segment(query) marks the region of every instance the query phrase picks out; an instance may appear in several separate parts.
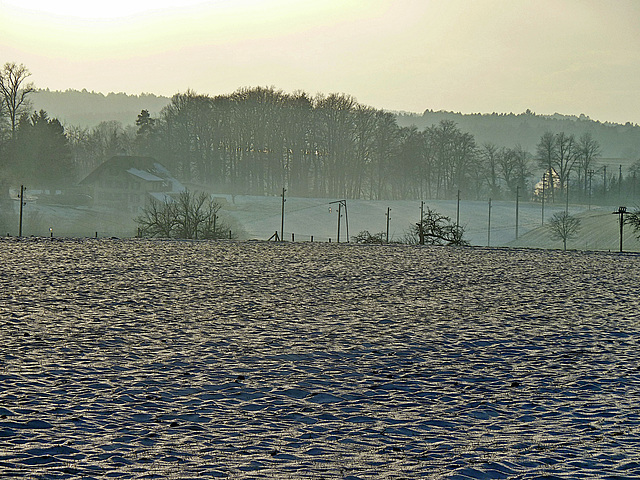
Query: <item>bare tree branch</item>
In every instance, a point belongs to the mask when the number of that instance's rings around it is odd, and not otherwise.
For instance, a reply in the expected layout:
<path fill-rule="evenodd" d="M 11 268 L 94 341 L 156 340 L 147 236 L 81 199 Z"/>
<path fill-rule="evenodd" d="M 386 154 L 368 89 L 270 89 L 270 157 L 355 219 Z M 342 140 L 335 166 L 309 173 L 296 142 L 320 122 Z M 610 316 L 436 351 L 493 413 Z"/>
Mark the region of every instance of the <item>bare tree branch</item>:
<path fill-rule="evenodd" d="M 18 65 L 12 62 L 7 62 L 0 71 L 0 91 L 1 99 L 9 116 L 12 134 L 14 137 L 20 115 L 29 107 L 27 98 L 29 94 L 35 91 L 35 87 L 33 83 L 24 83 L 31 74 L 27 68 L 22 64 Z"/>

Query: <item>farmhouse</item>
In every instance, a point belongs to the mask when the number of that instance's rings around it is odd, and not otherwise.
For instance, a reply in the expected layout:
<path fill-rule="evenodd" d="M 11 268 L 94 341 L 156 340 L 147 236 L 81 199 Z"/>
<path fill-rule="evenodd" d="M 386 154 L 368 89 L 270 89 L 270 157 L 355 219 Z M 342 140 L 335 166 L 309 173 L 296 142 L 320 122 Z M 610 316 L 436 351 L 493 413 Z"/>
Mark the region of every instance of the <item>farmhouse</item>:
<path fill-rule="evenodd" d="M 93 198 L 93 205 L 123 212 L 138 213 L 153 199 L 163 201 L 168 197 L 179 193 L 186 188 L 161 164 L 151 157 L 128 156 L 118 155 L 111 158 L 99 166 L 79 183 L 86 188 L 87 193 Z"/>

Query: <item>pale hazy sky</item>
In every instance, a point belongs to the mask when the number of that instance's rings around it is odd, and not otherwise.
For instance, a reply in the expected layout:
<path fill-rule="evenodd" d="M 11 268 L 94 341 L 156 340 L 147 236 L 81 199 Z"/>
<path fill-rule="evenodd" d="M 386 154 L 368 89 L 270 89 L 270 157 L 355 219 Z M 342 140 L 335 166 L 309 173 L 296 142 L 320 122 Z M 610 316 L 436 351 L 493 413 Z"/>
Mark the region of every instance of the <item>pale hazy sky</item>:
<path fill-rule="evenodd" d="M 0 62 L 13 61 L 27 65 L 37 87 L 55 90 L 85 89 L 103 92 L 152 93 L 170 96 L 190 88 L 200 93 L 225 94 L 246 86 L 274 86 L 287 92 L 303 90 L 311 94 L 341 92 L 353 95 L 360 103 L 391 110 L 421 112 L 428 108 L 469 112 L 521 112 L 581 114 L 603 121 L 640 123 L 640 0 L 193 0 L 108 1 L 0 0 Z"/>

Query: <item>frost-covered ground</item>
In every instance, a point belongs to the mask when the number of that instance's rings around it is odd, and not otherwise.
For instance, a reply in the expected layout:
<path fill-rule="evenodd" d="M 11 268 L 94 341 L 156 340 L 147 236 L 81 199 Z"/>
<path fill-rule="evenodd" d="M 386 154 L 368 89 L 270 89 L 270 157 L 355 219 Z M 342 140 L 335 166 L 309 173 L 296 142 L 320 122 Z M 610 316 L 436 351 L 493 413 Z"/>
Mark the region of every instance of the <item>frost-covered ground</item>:
<path fill-rule="evenodd" d="M 0 476 L 11 478 L 459 478 L 640 478 L 640 436 L 639 301 L 640 259 L 637 255 L 500 249 L 248 242 L 242 243 L 21 239 L 0 239 Z"/>
<path fill-rule="evenodd" d="M 23 235 L 49 237 L 51 228 L 56 237 L 118 237 L 125 238 L 135 236 L 137 231 L 136 215 L 125 212 L 111 212 L 95 208 L 74 208 L 40 205 L 28 202 L 25 207 Z M 391 241 L 402 241 L 406 234 L 420 218 L 420 201 L 383 201 L 347 200 L 347 214 L 342 210 L 340 241 L 345 243 L 347 236 L 347 218 L 350 238 L 365 230 L 373 234 L 386 231 L 386 212 L 390 208 L 389 234 Z M 213 197 L 223 205 L 220 215 L 232 228 L 241 239 L 253 239 L 266 240 L 276 232 L 280 233 L 282 216 L 282 199 L 278 196 L 217 195 Z M 338 208 L 333 199 L 286 197 L 285 209 L 284 240 L 291 241 L 293 233 L 295 241 L 309 241 L 313 235 L 315 242 L 337 242 L 337 216 Z M 462 199 L 460 204 L 459 215 L 460 225 L 465 228 L 465 238 L 473 245 L 487 246 L 489 219 L 488 202 Z M 514 202 L 493 200 L 491 218 L 491 246 L 503 246 L 515 240 L 515 230 L 516 210 Z M 541 204 L 527 202 L 519 202 L 519 236 L 535 229 L 541 225 Z M 450 200 L 427 200 L 424 206 L 447 216 L 454 222 L 458 213 L 457 202 Z M 555 212 L 564 211 L 564 204 L 560 203 L 546 207 L 545 214 L 548 220 Z M 546 240 L 542 243 L 537 241 L 531 246 L 542 246 L 548 248 L 558 248 L 562 246 L 562 242 Z M 17 209 L 16 204 L 14 222 L 7 226 L 7 233 L 16 236 L 18 232 Z M 569 208 L 573 215 L 586 210 L 585 206 L 573 205 Z M 613 207 L 606 207 L 606 216 L 616 220 L 610 214 Z M 615 227 L 611 235 L 614 247 L 617 233 Z"/>
<path fill-rule="evenodd" d="M 500 246 L 515 240 L 516 210 L 514 201 L 493 201 L 491 215 L 491 235 L 488 239 L 489 216 L 488 201 L 461 200 L 459 211 L 456 200 L 429 200 L 424 202 L 424 211 L 430 208 L 450 218 L 453 223 L 458 215 L 460 224 L 465 228 L 465 238 L 473 245 L 486 246 L 489 239 L 492 246 Z M 381 201 L 347 200 L 347 215 L 342 211 L 340 242 L 346 241 L 347 218 L 349 225 L 349 236 L 354 236 L 365 229 L 371 233 L 386 232 L 387 208 L 390 208 L 389 236 L 391 241 L 401 241 L 420 218 L 420 201 Z M 285 202 L 284 240 L 290 241 L 293 233 L 296 241 L 308 241 L 314 235 L 314 241 L 327 242 L 330 238 L 335 243 L 337 236 L 337 218 L 338 206 L 329 199 L 298 198 L 292 197 Z M 281 229 L 282 202 L 281 197 L 229 196 L 217 197 L 226 201 L 221 213 L 234 219 L 244 230 L 249 238 L 266 239 Z M 541 226 L 541 204 L 520 202 L 518 215 L 519 236 Z M 550 218 L 555 212 L 564 211 L 564 204 L 556 204 L 545 208 L 546 219 Z M 582 211 L 587 207 L 571 205 L 570 210 L 573 215 Z M 558 242 L 547 242 L 550 248 L 558 248 Z"/>

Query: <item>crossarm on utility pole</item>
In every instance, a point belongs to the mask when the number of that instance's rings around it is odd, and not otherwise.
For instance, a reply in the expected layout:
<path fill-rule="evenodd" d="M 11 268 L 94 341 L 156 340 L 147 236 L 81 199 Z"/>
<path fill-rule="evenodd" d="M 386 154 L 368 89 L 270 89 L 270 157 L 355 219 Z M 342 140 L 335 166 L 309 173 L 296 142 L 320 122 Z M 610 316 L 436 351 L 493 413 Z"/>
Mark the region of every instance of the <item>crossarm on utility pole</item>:
<path fill-rule="evenodd" d="M 620 253 L 624 252 L 623 251 L 623 233 L 624 219 L 624 215 L 628 213 L 625 206 L 620 206 L 618 210 L 613 212 L 612 213 L 612 214 L 616 214 L 620 216 L 619 220 L 620 236 L 620 240 L 619 238 L 620 244 Z"/>

